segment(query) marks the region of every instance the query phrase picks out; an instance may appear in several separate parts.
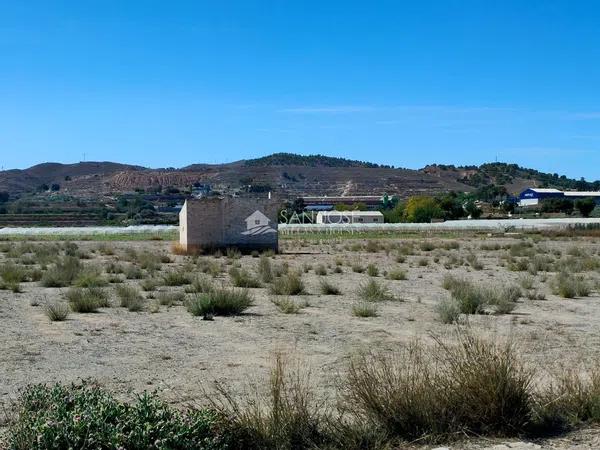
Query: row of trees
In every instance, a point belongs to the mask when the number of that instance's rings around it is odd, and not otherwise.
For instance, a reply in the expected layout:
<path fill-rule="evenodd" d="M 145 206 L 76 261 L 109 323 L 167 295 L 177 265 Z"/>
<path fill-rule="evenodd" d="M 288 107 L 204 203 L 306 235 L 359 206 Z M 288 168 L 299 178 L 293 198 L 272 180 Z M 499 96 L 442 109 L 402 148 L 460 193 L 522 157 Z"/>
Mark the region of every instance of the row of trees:
<path fill-rule="evenodd" d="M 430 222 L 435 219 L 441 219 L 445 220 L 458 219 L 466 217 L 479 218 L 481 215 L 481 210 L 475 203 L 473 198 L 465 194 L 452 192 L 434 197 L 428 196 L 419 196 L 411 197 L 405 202 L 398 202 L 393 208 L 382 210 L 386 222 L 394 223 L 401 222 L 413 222 L 417 223 Z"/>
<path fill-rule="evenodd" d="M 596 206 L 595 199 L 591 198 L 578 199 L 574 201 L 567 198 L 551 198 L 542 200 L 541 205 L 541 211 L 545 213 L 562 213 L 570 215 L 576 208 L 583 217 L 589 217 Z"/>

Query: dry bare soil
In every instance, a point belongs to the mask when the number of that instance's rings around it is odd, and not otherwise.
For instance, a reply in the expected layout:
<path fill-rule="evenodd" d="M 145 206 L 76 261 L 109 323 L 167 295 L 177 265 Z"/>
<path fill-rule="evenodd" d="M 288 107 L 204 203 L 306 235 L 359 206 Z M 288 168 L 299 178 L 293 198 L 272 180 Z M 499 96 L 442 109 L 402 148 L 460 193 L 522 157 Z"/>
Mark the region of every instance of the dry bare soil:
<path fill-rule="evenodd" d="M 451 238 L 284 240 L 281 254 L 264 256 L 236 254 L 192 257 L 172 254 L 170 243 L 158 241 L 101 243 L 89 242 L 59 243 L 1 243 L 0 263 L 3 268 L 27 270 L 26 281 L 15 283 L 7 275 L 0 293 L 0 407 L 9 413 L 20 389 L 31 383 L 69 382 L 91 378 L 126 400 L 142 390 L 157 390 L 164 399 L 177 406 L 199 405 L 213 391 L 215 379 L 228 386 L 234 396 L 262 386 L 275 352 L 283 352 L 310 370 L 313 384 L 322 397 L 334 400 L 336 388 L 353 355 L 363 351 L 393 352 L 417 339 L 430 342 L 435 338 L 453 340 L 457 326 L 468 326 L 477 334 L 516 341 L 523 361 L 536 370 L 536 382 L 543 383 L 548 373 L 567 367 L 587 367 L 597 361 L 600 345 L 600 241 L 592 238 L 549 238 L 534 236 L 467 236 Z M 66 294 L 73 287 L 43 287 L 44 280 L 59 254 L 79 259 L 88 280 L 80 275 L 71 284 L 107 284 L 101 287 L 108 295 L 108 305 L 93 313 L 70 312 L 65 321 L 50 321 L 46 313 L 46 304 L 67 303 Z M 197 295 L 187 282 L 197 278 L 217 285 L 232 286 L 232 267 L 262 285 L 249 289 L 254 305 L 238 316 L 217 316 L 209 321 L 189 313 L 185 303 Z M 438 305 L 452 296 L 443 286 L 449 274 L 495 290 L 511 286 L 520 288 L 519 300 L 502 310 L 496 305 L 485 305 L 478 314 L 460 315 L 457 323 L 444 323 Z M 294 295 L 274 295 L 271 282 L 262 281 L 259 266 L 268 258 L 272 273 L 299 272 L 305 293 Z M 534 443 L 544 448 L 599 448 L 599 434 L 590 429 Z M 565 298 L 553 287 L 561 270 L 588 289 L 573 298 Z M 116 290 L 125 285 L 135 286 L 143 297 L 140 312 L 121 307 Z M 373 280 L 387 291 L 388 299 L 365 299 L 361 289 Z M 509 444 L 503 441 L 469 441 L 451 448 L 485 448 Z M 323 280 L 340 290 L 340 295 L 323 295 Z M 357 317 L 357 307 L 370 308 L 375 317 Z M 512 443 L 516 448 L 535 448 L 534 444 Z M 168 298 L 163 292 L 180 293 Z"/>

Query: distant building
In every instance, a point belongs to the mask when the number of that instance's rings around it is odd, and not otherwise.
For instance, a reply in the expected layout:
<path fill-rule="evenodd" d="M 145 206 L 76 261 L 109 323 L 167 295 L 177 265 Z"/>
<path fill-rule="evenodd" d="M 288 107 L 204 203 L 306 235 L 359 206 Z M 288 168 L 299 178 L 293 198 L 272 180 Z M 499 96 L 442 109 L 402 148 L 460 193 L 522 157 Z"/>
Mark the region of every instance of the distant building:
<path fill-rule="evenodd" d="M 566 198 L 574 201 L 578 199 L 590 198 L 594 198 L 596 202 L 600 204 L 600 192 L 588 191 L 562 191 L 557 189 L 547 188 L 528 188 L 521 192 L 519 196 L 519 206 L 533 206 L 537 205 L 542 201 L 546 199 L 557 198 Z"/>
<path fill-rule="evenodd" d="M 187 199 L 179 214 L 180 224 L 180 245 L 186 251 L 207 251 L 234 247 L 244 251 L 272 249 L 278 251 L 277 215 L 279 203 L 274 200 L 266 198 L 246 197 L 215 197 Z"/>
<path fill-rule="evenodd" d="M 378 223 L 384 223 L 384 217 L 382 213 L 378 211 L 322 211 L 317 213 L 316 222 L 318 224 L 335 224 Z"/>

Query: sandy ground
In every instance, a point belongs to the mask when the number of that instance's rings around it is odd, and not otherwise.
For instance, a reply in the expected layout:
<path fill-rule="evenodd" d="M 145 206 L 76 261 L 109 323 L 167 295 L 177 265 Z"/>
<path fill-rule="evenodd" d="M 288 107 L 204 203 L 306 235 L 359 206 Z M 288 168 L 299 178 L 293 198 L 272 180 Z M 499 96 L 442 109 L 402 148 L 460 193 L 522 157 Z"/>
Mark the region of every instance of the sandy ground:
<path fill-rule="evenodd" d="M 506 245 L 521 242 L 519 238 L 457 238 L 459 249 L 420 250 L 419 244 L 424 239 L 411 239 L 415 254 L 406 256 L 404 263 L 395 261 L 401 240 L 385 239 L 376 253 L 353 247 L 365 242 L 357 239 L 322 242 L 283 240 L 283 254 L 272 257 L 273 264 L 286 263 L 302 272 L 307 294 L 294 299 L 307 305 L 297 314 L 284 314 L 273 304 L 266 288 L 251 289 L 256 303 L 245 314 L 235 317 L 217 317 L 212 322 L 188 314 L 184 306 L 161 307 L 159 312 L 130 312 L 120 307 L 113 292 L 113 306 L 91 314 L 72 313 L 65 322 L 50 322 L 44 312 L 43 303 L 63 298 L 66 288 L 45 288 L 36 283 L 22 283 L 22 294 L 0 289 L 0 407 L 8 412 L 19 390 L 30 383 L 70 382 L 91 377 L 125 399 L 142 390 L 158 390 L 165 399 L 177 406 L 198 405 L 217 379 L 238 394 L 263 384 L 275 352 L 284 352 L 310 369 L 312 379 L 321 396 L 332 397 L 350 357 L 363 350 L 393 351 L 414 339 L 431 340 L 432 335 L 451 339 L 456 326 L 439 323 L 434 305 L 450 295 L 441 286 L 443 275 L 450 273 L 464 276 L 475 281 L 502 285 L 518 283 L 524 272 L 513 272 L 502 266 L 507 250 L 481 250 L 481 243 Z M 512 314 L 470 316 L 469 321 L 474 331 L 499 339 L 510 338 L 517 342 L 524 360 L 538 371 L 541 380 L 547 371 L 567 366 L 585 365 L 597 360 L 600 349 L 600 295 L 594 290 L 588 298 L 565 299 L 552 295 L 548 283 L 553 274 L 538 273 L 535 277 L 535 291 L 545 294 L 546 300 L 521 299 Z M 400 267 L 407 272 L 408 280 L 390 281 L 381 274 L 377 277 L 400 301 L 379 302 L 377 317 L 361 318 L 352 316 L 351 307 L 359 301 L 358 286 L 370 278 L 368 274 L 353 272 L 351 265 L 371 263 L 381 272 Z M 121 257 L 126 247 L 170 255 L 169 243 L 157 241 L 109 243 L 116 255 L 105 256 L 96 251 L 85 264 L 103 265 Z M 600 434 L 593 429 L 538 443 L 543 448 L 600 448 Z M 584 248 L 591 257 L 596 258 L 600 245 L 594 240 L 569 240 L 564 238 L 537 242 L 538 247 L 561 252 L 563 256 L 575 246 Z M 446 269 L 443 264 L 453 255 L 462 259 L 473 252 L 484 266 L 481 271 L 466 265 Z M 319 281 L 323 277 L 340 288 L 344 295 L 326 296 L 319 293 Z M 504 441 L 463 443 L 449 448 L 491 448 L 495 445 L 507 445 Z M 229 283 L 227 258 L 202 257 L 223 264 L 224 272 L 216 279 L 218 283 Z M 171 255 L 175 263 L 161 265 L 163 272 L 188 263 L 191 258 Z M 256 270 L 258 258 L 244 256 L 235 262 L 252 271 Z M 91 253 L 100 244 L 92 242 L 78 242 L 79 247 Z M 595 287 L 600 273 L 596 270 L 583 273 Z M 314 269 L 322 263 L 327 269 L 327 276 L 316 275 Z M 427 239 L 439 246 L 449 239 Z M 341 265 L 343 273 L 333 273 L 336 263 Z M 182 291 L 184 287 L 170 287 L 165 289 Z M 522 448 L 541 448 L 522 443 Z"/>

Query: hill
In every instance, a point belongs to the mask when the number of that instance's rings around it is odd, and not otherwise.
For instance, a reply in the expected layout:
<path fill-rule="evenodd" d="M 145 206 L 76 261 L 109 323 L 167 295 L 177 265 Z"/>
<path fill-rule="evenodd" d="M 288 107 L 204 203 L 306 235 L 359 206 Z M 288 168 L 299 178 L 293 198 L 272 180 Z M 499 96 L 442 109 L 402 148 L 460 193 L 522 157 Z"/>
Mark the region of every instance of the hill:
<path fill-rule="evenodd" d="M 274 190 L 288 196 L 317 195 L 344 195 L 393 193 L 405 197 L 422 194 L 434 194 L 450 191 L 472 192 L 482 188 L 500 186 L 513 195 L 530 186 L 578 190 L 600 190 L 600 182 L 586 182 L 505 163 L 490 163 L 477 166 L 430 165 L 418 170 L 405 169 L 365 162 L 321 155 L 299 155 L 287 153 L 277 153 L 264 157 L 225 164 L 194 164 L 179 169 L 171 168 L 154 169 L 110 162 L 82 162 L 73 164 L 45 163 L 22 170 L 0 171 L 0 191 L 8 191 L 11 195 L 16 196 L 56 184 L 62 193 L 91 198 L 100 195 L 138 191 L 157 192 L 166 189 L 186 189 L 195 184 L 210 184 L 213 189 L 225 191 L 240 190 Z"/>

